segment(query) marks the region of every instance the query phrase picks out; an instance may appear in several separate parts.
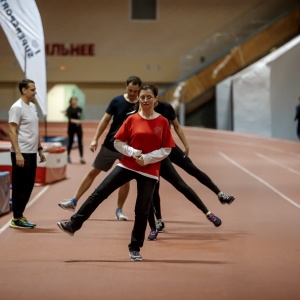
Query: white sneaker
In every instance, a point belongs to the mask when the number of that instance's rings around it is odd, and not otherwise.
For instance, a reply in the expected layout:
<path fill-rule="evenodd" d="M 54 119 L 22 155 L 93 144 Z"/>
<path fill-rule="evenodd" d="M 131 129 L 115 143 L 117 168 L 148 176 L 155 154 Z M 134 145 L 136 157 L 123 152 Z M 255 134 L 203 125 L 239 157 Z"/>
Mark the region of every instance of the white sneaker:
<path fill-rule="evenodd" d="M 128 219 L 128 217 L 123 214 L 122 209 L 118 209 L 117 207 L 116 212 L 116 218 L 120 221 L 127 221 Z"/>
<path fill-rule="evenodd" d="M 72 199 L 64 202 L 62 202 L 58 203 L 58 205 L 62 208 L 66 210 L 72 211 L 76 211 L 75 210 L 76 205 L 73 203 Z"/>

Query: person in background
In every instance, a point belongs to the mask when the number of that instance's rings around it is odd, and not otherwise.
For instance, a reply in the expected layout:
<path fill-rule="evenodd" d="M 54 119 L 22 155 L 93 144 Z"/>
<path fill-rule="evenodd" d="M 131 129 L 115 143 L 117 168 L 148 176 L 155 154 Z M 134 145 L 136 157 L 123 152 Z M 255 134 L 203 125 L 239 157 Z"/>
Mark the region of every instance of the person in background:
<path fill-rule="evenodd" d="M 37 163 L 37 153 L 39 154 L 40 162 L 45 162 L 46 160 L 40 140 L 39 135 L 39 120 L 37 110 L 34 103 L 36 92 L 35 82 L 29 79 L 25 79 L 19 83 L 19 88 L 21 95 L 20 99 L 15 102 L 11 107 L 8 114 L 9 116 L 9 135 L 11 143 L 12 178 L 12 205 L 13 217 L 10 223 L 11 228 L 30 229 L 34 228 L 36 224 L 28 221 L 26 217 L 23 214 L 32 192 L 34 186 Z"/>
<path fill-rule="evenodd" d="M 83 224 L 103 201 L 114 191 L 125 183 L 135 179 L 137 183 L 137 195 L 135 207 L 135 220 L 131 235 L 131 241 L 128 246 L 131 261 L 139 261 L 143 259 L 139 252 L 144 242 L 149 210 L 152 200 L 153 191 L 159 179 L 160 161 L 167 157 L 172 149 L 175 145 L 167 119 L 154 111 L 154 106 L 157 100 L 158 89 L 155 85 L 149 84 L 141 86 L 139 97 L 141 111 L 128 117 L 114 136 L 114 146 L 123 155 L 120 162 L 106 178 L 102 182 L 81 206 L 77 213 L 72 216 L 70 221 L 61 221 L 57 223 L 58 227 L 67 234 L 73 236 L 75 232 L 81 228 Z"/>
<path fill-rule="evenodd" d="M 184 151 L 177 145 L 173 148 L 168 158 L 173 163 L 180 167 L 190 175 L 194 177 L 202 184 L 211 190 L 215 194 L 222 205 L 226 204 L 230 205 L 235 199 L 235 197 L 226 194 L 222 191 L 219 188 L 211 179 L 207 174 L 202 171 L 196 166 L 194 164 L 188 155 L 189 153 L 189 147 L 185 136 L 181 126 L 176 116 L 174 109 L 170 103 L 157 101 L 155 108 L 155 111 L 159 113 L 163 116 L 169 120 L 170 125 L 172 125 L 176 133 L 183 144 L 184 148 Z M 158 192 L 158 187 L 154 194 L 153 203 L 156 215 L 157 220 L 156 227 L 158 231 L 162 231 L 164 228 L 164 224 L 161 213 L 160 202 L 160 198 Z M 211 218 L 207 215 L 208 219 L 213 219 L 214 221 L 213 215 L 211 215 Z"/>
<path fill-rule="evenodd" d="M 98 125 L 96 132 L 90 145 L 90 151 L 95 152 L 98 147 L 98 141 L 100 137 L 112 120 L 110 128 L 100 149 L 93 163 L 91 170 L 84 177 L 73 198 L 59 203 L 58 205 L 62 208 L 67 210 L 74 211 L 77 203 L 81 197 L 90 187 L 95 179 L 100 173 L 102 171 L 106 172 L 112 167 L 116 160 L 120 160 L 123 155 L 114 148 L 114 136 L 124 121 L 128 112 L 132 110 L 138 101 L 138 95 L 142 82 L 140 78 L 136 76 L 129 76 L 126 81 L 126 93 L 113 98 L 108 106 L 104 115 Z M 126 183 L 119 189 L 117 207 L 115 213 L 117 220 L 125 221 L 129 218 L 125 215 L 124 216 L 122 209 L 129 192 L 130 186 L 129 182 Z"/>
<path fill-rule="evenodd" d="M 300 140 L 300 96 L 298 99 L 299 102 L 297 106 L 296 107 L 296 113 L 294 119 L 294 121 L 298 121 L 297 128 L 297 135 Z"/>
<path fill-rule="evenodd" d="M 74 141 L 74 138 L 75 134 L 77 135 L 78 145 L 80 157 L 80 163 L 85 165 L 85 161 L 83 157 L 83 146 L 82 142 L 83 134 L 81 122 L 82 114 L 82 108 L 77 105 L 78 101 L 77 97 L 72 96 L 69 101 L 69 106 L 66 111 L 66 115 L 68 119 L 68 145 L 67 149 L 68 159 L 68 163 L 71 163 L 71 160 L 70 155 Z"/>

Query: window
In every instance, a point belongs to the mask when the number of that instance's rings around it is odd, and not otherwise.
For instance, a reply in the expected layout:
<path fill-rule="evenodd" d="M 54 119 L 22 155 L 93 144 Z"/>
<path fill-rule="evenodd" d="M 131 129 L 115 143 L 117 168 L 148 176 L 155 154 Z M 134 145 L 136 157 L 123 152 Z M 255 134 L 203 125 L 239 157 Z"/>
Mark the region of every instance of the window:
<path fill-rule="evenodd" d="M 131 0 L 131 19 L 134 20 L 156 20 L 156 0 Z"/>

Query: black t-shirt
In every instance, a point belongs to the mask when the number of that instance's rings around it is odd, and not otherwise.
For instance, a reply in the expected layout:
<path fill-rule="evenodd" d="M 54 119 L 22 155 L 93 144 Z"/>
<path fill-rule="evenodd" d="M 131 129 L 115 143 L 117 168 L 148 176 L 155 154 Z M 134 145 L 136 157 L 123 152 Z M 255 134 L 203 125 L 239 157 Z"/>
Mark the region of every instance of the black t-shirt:
<path fill-rule="evenodd" d="M 172 121 L 174 121 L 176 118 L 177 117 L 174 109 L 170 103 L 166 102 L 159 102 L 158 100 L 158 104 L 154 109 L 155 111 L 160 114 L 167 119 L 168 119 L 169 123 Z"/>
<path fill-rule="evenodd" d="M 126 118 L 127 113 L 133 110 L 135 103 L 131 103 L 126 100 L 123 94 L 112 99 L 109 105 L 106 110 L 106 113 L 112 116 L 113 118 L 109 131 L 104 141 L 103 145 L 109 149 L 113 151 L 117 151 L 114 147 L 113 142 L 114 144 L 114 136 Z"/>
<path fill-rule="evenodd" d="M 69 120 L 73 119 L 80 120 L 82 116 L 82 109 L 83 108 L 79 107 L 74 108 L 70 106 L 67 108 L 66 115 L 68 117 L 69 123 L 68 122 L 69 129 L 72 128 L 76 128 L 82 125 L 79 124 L 71 123 L 71 121 Z"/>

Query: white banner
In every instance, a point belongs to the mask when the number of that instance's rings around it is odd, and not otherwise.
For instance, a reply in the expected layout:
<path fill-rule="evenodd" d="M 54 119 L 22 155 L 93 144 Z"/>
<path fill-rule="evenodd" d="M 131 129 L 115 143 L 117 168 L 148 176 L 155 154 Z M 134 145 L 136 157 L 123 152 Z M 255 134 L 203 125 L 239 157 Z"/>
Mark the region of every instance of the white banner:
<path fill-rule="evenodd" d="M 37 92 L 36 98 L 44 116 L 47 114 L 47 99 L 46 76 L 46 71 L 45 48 L 43 28 L 41 18 L 35 0 L 0 0 L 0 23 L 5 33 L 26 78 L 33 80 L 36 84 Z"/>

